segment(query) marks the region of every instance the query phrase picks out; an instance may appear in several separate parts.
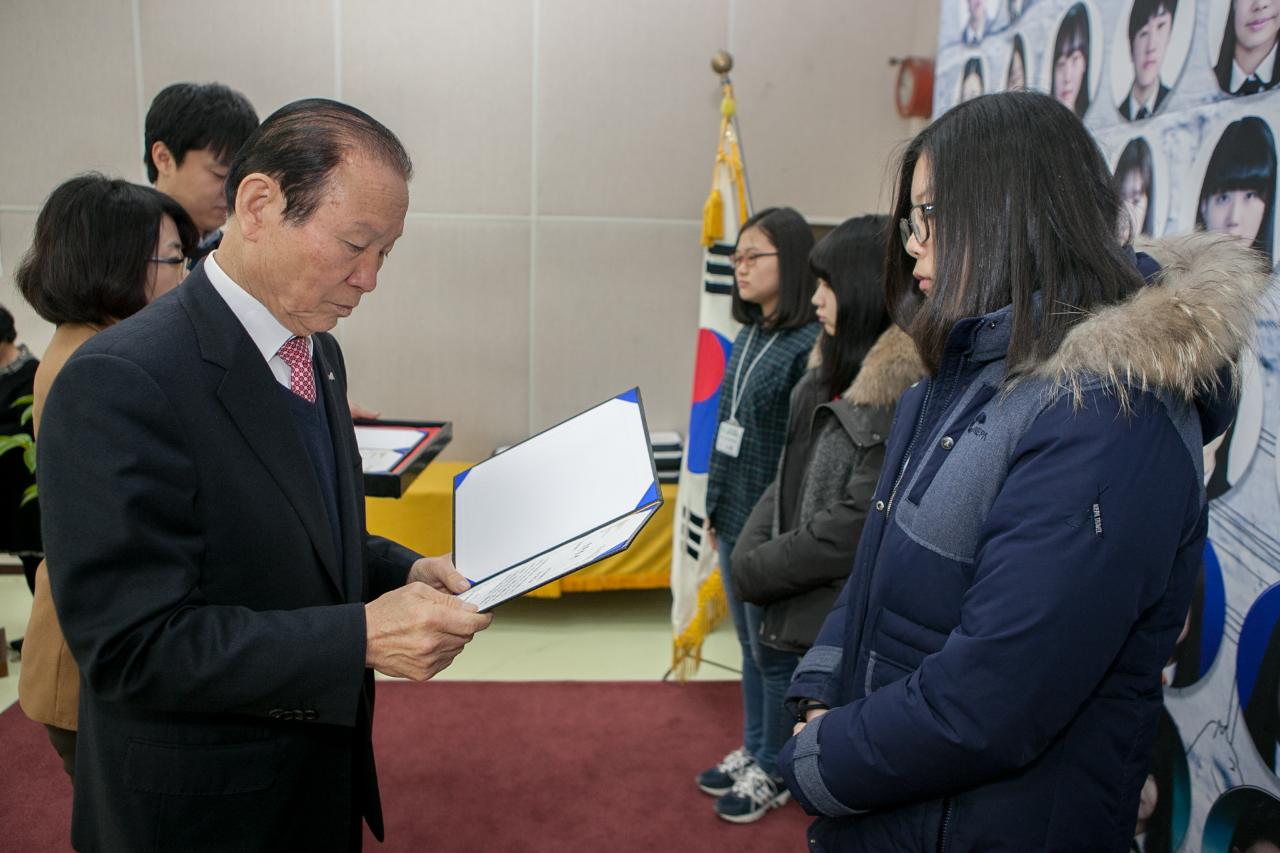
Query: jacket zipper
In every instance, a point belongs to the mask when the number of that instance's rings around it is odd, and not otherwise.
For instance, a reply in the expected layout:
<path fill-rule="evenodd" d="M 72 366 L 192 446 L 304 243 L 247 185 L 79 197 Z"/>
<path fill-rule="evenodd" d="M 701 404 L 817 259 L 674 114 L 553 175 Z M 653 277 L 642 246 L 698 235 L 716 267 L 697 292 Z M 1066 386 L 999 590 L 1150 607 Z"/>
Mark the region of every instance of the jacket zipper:
<path fill-rule="evenodd" d="M 938 848 L 937 846 L 938 853 L 946 853 L 947 849 L 947 835 L 952 812 L 952 800 L 948 798 L 944 801 L 943 814 L 939 833 Z"/>
<path fill-rule="evenodd" d="M 927 413 L 930 400 L 936 383 L 931 381 L 928 388 L 910 441 L 905 454 L 903 463 L 894 482 L 885 510 L 885 518 L 887 519 L 891 512 L 896 494 L 909 465 L 914 447 L 917 441 Z"/>

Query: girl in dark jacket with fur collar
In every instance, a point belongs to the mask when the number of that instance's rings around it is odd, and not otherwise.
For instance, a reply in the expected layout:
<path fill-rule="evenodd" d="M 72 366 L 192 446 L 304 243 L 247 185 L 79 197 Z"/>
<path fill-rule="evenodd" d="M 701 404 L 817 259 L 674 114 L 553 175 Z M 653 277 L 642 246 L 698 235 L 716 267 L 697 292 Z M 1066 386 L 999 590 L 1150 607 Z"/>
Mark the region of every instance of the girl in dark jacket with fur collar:
<path fill-rule="evenodd" d="M 786 443 L 775 480 L 755 506 L 730 561 L 735 592 L 741 599 L 764 607 L 760 640 L 771 647 L 800 655 L 809 649 L 853 566 L 854 554 L 884 457 L 884 447 L 898 396 L 924 376 L 924 367 L 910 337 L 889 322 L 883 295 L 883 257 L 889 217 L 868 215 L 844 222 L 815 246 L 809 260 L 819 284 L 813 300 L 823 331 L 811 355 L 810 368 L 792 392 Z"/>
<path fill-rule="evenodd" d="M 906 148 L 896 193 L 903 243 L 890 246 L 885 278 L 891 315 L 911 332 L 931 375 L 901 398 L 851 578 L 798 669 L 787 698 L 805 721 L 779 754 L 778 766 L 795 798 L 820 819 L 810 828 L 811 851 L 1127 851 L 1162 703 L 1161 673 L 1184 622 L 1204 547 L 1207 510 L 1202 478 L 1206 418 L 1198 400 L 1213 396 L 1251 334 L 1270 265 L 1230 237 L 1200 234 L 1170 238 L 1145 248 L 1164 271 L 1145 285 L 1122 241 L 1124 212 L 1100 150 L 1072 112 L 1043 94 L 1012 92 L 978 98 L 949 110 Z"/>

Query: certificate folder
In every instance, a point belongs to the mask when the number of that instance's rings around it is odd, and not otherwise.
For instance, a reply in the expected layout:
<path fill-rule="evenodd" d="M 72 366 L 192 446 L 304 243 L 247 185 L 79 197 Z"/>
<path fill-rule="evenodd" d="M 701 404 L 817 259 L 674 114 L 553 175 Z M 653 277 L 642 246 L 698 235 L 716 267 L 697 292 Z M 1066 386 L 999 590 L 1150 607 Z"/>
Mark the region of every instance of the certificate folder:
<path fill-rule="evenodd" d="M 472 467 L 455 476 L 453 501 L 454 563 L 460 573 L 474 584 L 459 597 L 485 610 L 625 549 L 663 503 L 639 389 L 635 387 Z"/>

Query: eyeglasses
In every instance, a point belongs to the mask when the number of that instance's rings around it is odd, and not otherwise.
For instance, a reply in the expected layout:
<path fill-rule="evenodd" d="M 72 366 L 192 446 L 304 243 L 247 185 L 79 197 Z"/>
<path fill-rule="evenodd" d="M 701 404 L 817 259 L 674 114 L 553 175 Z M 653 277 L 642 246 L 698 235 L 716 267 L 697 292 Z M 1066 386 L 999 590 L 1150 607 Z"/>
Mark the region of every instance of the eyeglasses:
<path fill-rule="evenodd" d="M 187 259 L 183 256 L 178 256 L 176 257 L 153 257 L 148 259 L 150 262 L 165 265 L 173 266 L 186 265 Z"/>
<path fill-rule="evenodd" d="M 740 265 L 744 265 L 751 268 L 759 258 L 777 256 L 779 252 L 769 252 L 763 253 L 749 252 L 742 254 L 734 253 L 729 259 L 732 267 L 736 268 Z"/>
<path fill-rule="evenodd" d="M 936 207 L 933 203 L 927 203 L 912 206 L 907 217 L 899 220 L 899 230 L 904 248 L 909 252 L 908 242 L 913 235 L 920 245 L 926 244 L 930 237 L 929 221 L 935 213 Z"/>

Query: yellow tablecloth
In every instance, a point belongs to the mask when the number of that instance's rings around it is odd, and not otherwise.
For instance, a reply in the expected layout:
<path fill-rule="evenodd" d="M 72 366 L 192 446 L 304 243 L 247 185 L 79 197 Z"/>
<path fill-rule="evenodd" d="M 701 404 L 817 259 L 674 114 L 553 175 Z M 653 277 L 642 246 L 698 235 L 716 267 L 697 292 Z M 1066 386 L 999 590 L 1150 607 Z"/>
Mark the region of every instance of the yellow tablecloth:
<path fill-rule="evenodd" d="M 452 548 L 452 486 L 454 475 L 476 463 L 437 461 L 429 465 L 400 499 L 366 498 L 368 528 L 369 532 L 384 536 L 426 555 L 446 553 Z M 548 584 L 529 594 L 536 597 L 557 598 L 565 592 L 660 588 L 669 586 L 672 526 L 677 488 L 675 484 L 661 484 L 664 503 L 626 551 Z"/>

